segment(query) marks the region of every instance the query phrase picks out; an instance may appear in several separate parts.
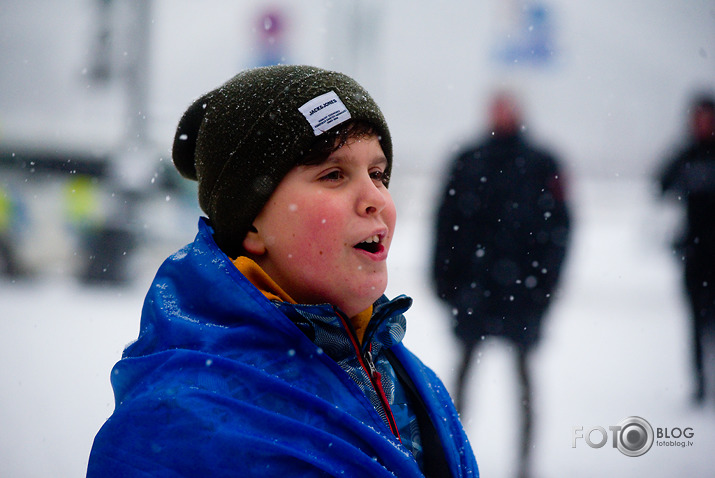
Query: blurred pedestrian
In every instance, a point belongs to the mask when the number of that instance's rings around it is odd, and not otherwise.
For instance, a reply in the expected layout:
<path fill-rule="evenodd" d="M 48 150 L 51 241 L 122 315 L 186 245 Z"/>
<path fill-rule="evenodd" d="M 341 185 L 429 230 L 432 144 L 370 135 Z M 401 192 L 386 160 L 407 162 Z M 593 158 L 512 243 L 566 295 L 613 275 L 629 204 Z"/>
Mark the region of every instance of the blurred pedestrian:
<path fill-rule="evenodd" d="M 137 232 L 132 228 L 131 219 L 134 215 L 133 209 L 137 203 L 136 195 L 118 188 L 112 191 L 110 199 L 104 192 L 109 186 L 100 184 L 100 179 L 84 175 L 74 175 L 66 183 L 64 188 L 65 218 L 75 244 L 76 254 L 81 259 L 77 273 L 79 279 L 86 285 L 119 285 L 129 283 L 132 277 L 128 269 L 128 260 L 138 243 Z"/>
<path fill-rule="evenodd" d="M 703 402 L 706 392 L 706 382 L 704 374 L 704 358 L 708 355 L 704 348 L 706 335 L 715 325 L 715 99 L 708 95 L 695 97 L 689 110 L 689 136 L 686 143 L 674 157 L 668 159 L 660 173 L 659 178 L 662 194 L 672 193 L 686 208 L 686 226 L 683 234 L 674 245 L 674 252 L 683 261 L 684 283 L 692 318 L 693 362 L 696 382 L 694 398 L 697 403 Z"/>
<path fill-rule="evenodd" d="M 529 353 L 538 341 L 542 319 L 550 303 L 566 254 L 570 223 L 560 166 L 552 155 L 533 146 L 522 131 L 522 119 L 515 96 L 501 91 L 491 101 L 489 115 L 491 129 L 486 139 L 460 152 L 453 161 L 438 211 L 433 268 L 433 278 L 438 296 L 452 308 L 454 331 L 462 346 L 455 400 L 458 410 L 463 414 L 466 407 L 466 381 L 475 350 L 486 336 L 505 338 L 516 350 L 522 410 L 521 476 L 526 476 L 532 425 L 530 377 L 528 366 Z"/>
<path fill-rule="evenodd" d="M 12 279 L 25 275 L 27 271 L 21 259 L 19 250 L 20 238 L 20 231 L 24 216 L 24 208 L 16 191 L 8 186 L 0 185 L 0 274 Z"/>

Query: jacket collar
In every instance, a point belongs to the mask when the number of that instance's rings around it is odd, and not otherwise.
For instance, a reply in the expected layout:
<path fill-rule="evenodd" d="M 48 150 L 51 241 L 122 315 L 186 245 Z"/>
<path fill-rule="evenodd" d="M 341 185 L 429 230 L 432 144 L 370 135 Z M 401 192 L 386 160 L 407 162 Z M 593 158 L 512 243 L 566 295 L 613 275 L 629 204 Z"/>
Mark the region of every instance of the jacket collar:
<path fill-rule="evenodd" d="M 293 304 L 273 301 L 279 310 L 289 318 L 318 346 L 322 349 L 332 358 L 338 362 L 346 356 L 354 353 L 349 335 L 355 334 L 355 330 L 346 330 L 341 319 L 344 315 L 337 309 L 328 304 L 309 305 L 299 304 Z M 381 349 L 386 349 L 398 344 L 402 341 L 406 332 L 406 321 L 403 313 L 412 305 L 412 298 L 402 295 L 390 301 L 384 295 L 373 305 L 373 312 L 363 338 L 360 342 L 362 351 L 371 349 L 374 355 L 379 354 Z"/>

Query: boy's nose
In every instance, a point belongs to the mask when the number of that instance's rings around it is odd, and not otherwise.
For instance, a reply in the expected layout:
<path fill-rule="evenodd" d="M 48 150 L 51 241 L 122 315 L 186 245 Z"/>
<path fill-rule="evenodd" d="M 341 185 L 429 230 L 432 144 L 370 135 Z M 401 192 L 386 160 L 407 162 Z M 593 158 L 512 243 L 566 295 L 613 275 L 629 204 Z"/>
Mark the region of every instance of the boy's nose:
<path fill-rule="evenodd" d="M 368 177 L 368 181 L 361 181 L 360 194 L 358 201 L 358 212 L 361 214 L 365 214 L 369 215 L 378 213 L 383 210 L 387 203 L 387 199 L 381 190 L 377 187 L 372 179 Z"/>

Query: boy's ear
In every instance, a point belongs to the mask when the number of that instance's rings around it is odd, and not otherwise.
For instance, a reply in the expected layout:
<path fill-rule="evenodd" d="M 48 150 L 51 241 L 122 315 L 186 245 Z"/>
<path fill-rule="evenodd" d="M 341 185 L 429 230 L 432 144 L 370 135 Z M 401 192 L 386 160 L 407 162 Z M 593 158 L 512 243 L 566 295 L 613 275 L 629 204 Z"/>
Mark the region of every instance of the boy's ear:
<path fill-rule="evenodd" d="M 245 251 L 249 254 L 254 255 L 263 255 L 266 251 L 266 247 L 265 243 L 255 227 L 252 225 L 243 241 L 243 247 Z"/>

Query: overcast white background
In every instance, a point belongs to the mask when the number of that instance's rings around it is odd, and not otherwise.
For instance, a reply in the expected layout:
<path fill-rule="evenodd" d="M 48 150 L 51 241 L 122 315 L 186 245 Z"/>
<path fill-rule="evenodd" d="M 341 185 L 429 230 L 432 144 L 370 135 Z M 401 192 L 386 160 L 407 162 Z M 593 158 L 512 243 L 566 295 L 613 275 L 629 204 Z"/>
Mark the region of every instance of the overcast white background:
<path fill-rule="evenodd" d="M 712 476 L 711 451 L 715 445 L 715 402 L 698 409 L 690 405 L 689 333 L 677 265 L 666 249 L 679 218 L 674 205 L 657 200 L 650 180 L 665 153 L 681 139 L 686 102 L 694 89 L 712 88 L 715 69 L 715 1 L 543 1 L 554 42 L 553 59 L 536 65 L 499 61 L 495 52 L 524 33 L 522 8 L 535 2 L 506 1 L 421 3 L 394 0 L 387 2 L 273 1 L 289 14 L 287 61 L 340 69 L 353 75 L 373 93 L 388 119 L 395 143 L 395 173 L 391 188 L 398 206 L 398 230 L 390 256 L 390 296 L 405 292 L 416 299 L 408 318 L 407 344 L 452 387 L 457 344 L 451 336 L 447 312 L 434 298 L 426 276 L 434 203 L 449 153 L 483 126 L 482 107 L 495 85 L 516 86 L 525 100 L 529 134 L 558 153 L 567 169 L 575 219 L 573 240 L 561 290 L 545 325 L 544 338 L 533 358 L 536 428 L 533 476 Z M 57 198 L 61 177 L 31 182 L 26 191 L 31 221 L 23 253 L 38 272 L 33 280 L 0 284 L 0 477 L 83 476 L 93 436 L 114 408 L 108 373 L 125 345 L 137 336 L 142 299 L 154 272 L 165 256 L 193 238 L 196 211 L 171 200 L 153 203 L 146 227 L 157 240 L 141 249 L 131 263 L 136 280 L 125 288 L 87 289 L 75 281 L 72 244 L 62 226 Z M 125 115 L 123 86 L 117 79 L 104 87 L 91 82 L 85 70 L 91 57 L 96 4 L 90 0 L 0 2 L 0 146 L 121 152 Z M 191 100 L 255 61 L 255 17 L 261 2 L 156 0 L 152 18 L 150 82 L 147 125 L 152 146 L 166 159 L 177 120 Z M 511 476 L 515 470 L 518 426 L 513 359 L 505 343 L 486 341 L 471 381 L 470 406 L 463 418 L 484 477 Z M 612 426 L 632 414 L 643 417 L 655 427 L 693 427 L 693 448 L 653 447 L 645 456 L 630 459 L 608 446 L 593 450 L 582 441 L 572 449 L 572 427 Z M 22 176 L 8 175 L 1 181 L 24 185 Z M 122 57 L 121 36 L 115 53 Z"/>

